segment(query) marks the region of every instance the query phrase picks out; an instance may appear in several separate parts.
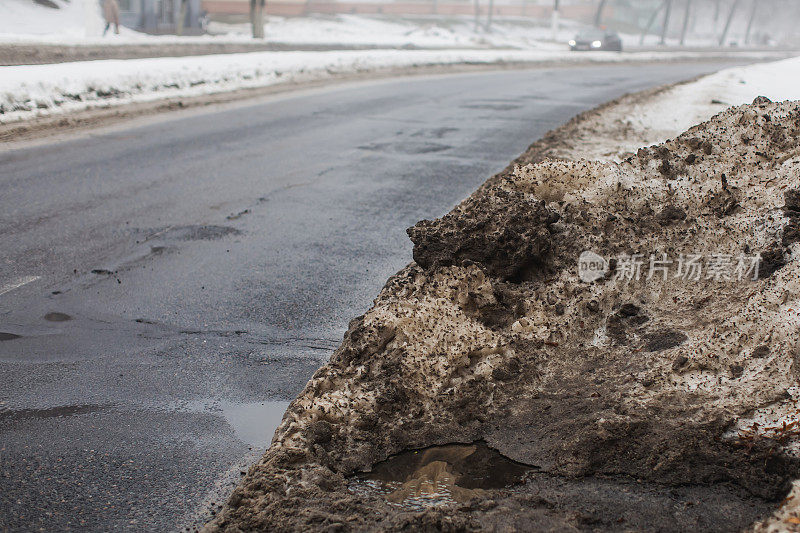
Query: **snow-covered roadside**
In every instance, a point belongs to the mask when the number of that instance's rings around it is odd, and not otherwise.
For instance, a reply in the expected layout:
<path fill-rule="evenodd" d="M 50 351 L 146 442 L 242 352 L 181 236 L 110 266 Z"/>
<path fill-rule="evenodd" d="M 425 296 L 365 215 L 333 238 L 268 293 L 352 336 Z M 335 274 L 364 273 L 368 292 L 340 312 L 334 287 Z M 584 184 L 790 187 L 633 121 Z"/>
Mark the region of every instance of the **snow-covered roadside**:
<path fill-rule="evenodd" d="M 300 52 L 264 52 L 171 58 L 89 61 L 50 65 L 29 65 L 0 67 L 0 123 L 9 123 L 57 113 L 151 101 L 164 98 L 188 97 L 234 90 L 262 87 L 279 83 L 305 81 L 380 69 L 463 64 L 542 63 L 602 63 L 690 59 L 703 58 L 703 54 L 688 52 L 595 53 L 589 54 L 548 51 L 480 50 L 366 50 L 362 51 Z"/>
<path fill-rule="evenodd" d="M 358 530 L 436 527 L 444 522 L 466 529 L 574 529 L 578 512 L 599 529 L 745 530 L 774 510 L 800 467 L 776 452 L 800 440 L 800 430 L 772 417 L 758 440 L 751 433 L 725 434 L 738 422 L 765 411 L 798 415 L 797 377 L 800 348 L 800 262 L 800 191 L 797 174 L 800 163 L 800 103 L 759 100 L 733 109 L 713 102 L 800 98 L 796 84 L 799 59 L 733 69 L 673 88 L 636 94 L 584 114 L 545 137 L 506 171 L 488 182 L 445 217 L 411 227 L 415 262 L 389 280 L 370 311 L 353 321 L 342 345 L 290 406 L 265 457 L 252 467 L 206 532 L 284 528 L 305 529 L 343 522 Z M 418 512 L 401 506 L 431 494 L 417 489 L 455 478 L 456 461 L 435 444 L 479 441 L 521 464 L 536 465 L 537 473 L 508 491 L 469 493 L 456 480 L 445 487 L 454 500 Z M 653 258 L 685 252 L 764 254 L 759 280 L 680 276 L 682 260 L 670 261 L 669 275 L 653 275 Z M 650 267 L 630 275 L 584 283 L 578 275 L 578 256 L 587 249 L 608 257 L 651 252 Z M 395 467 L 393 453 L 423 449 L 410 469 L 371 492 L 354 490 L 354 479 L 384 480 L 347 474 Z M 800 531 L 800 482 L 788 501 L 760 531 Z M 578 160 L 607 159 L 641 147 L 621 164 Z M 610 154 L 599 153 L 593 139 L 603 136 Z M 645 149 L 653 135 L 674 139 Z M 536 162 L 551 153 L 571 160 Z"/>
<path fill-rule="evenodd" d="M 693 83 L 676 86 L 658 97 L 639 112 L 634 114 L 636 127 L 653 131 L 664 130 L 680 132 L 695 124 L 708 120 L 711 116 L 727 107 L 749 103 L 758 96 L 765 96 L 775 101 L 800 99 L 800 58 L 792 58 L 786 60 L 775 62 L 728 69 L 703 78 Z"/>
<path fill-rule="evenodd" d="M 37 4 L 28 0 L 1 0 L 0 5 L 0 43 L 38 41 L 56 39 L 63 44 L 83 41 L 88 35 L 101 37 L 104 25 L 99 3 L 85 4 L 83 0 L 51 0 L 59 9 L 55 9 Z"/>
<path fill-rule="evenodd" d="M 584 25 L 570 20 L 562 21 L 557 43 L 553 42 L 549 21 L 522 17 L 495 17 L 491 32 L 475 27 L 473 16 L 399 15 L 314 14 L 301 17 L 266 16 L 264 26 L 265 42 L 281 44 L 365 46 L 374 47 L 401 47 L 411 45 L 424 48 L 482 48 L 497 47 L 523 49 L 542 48 L 564 48 L 568 40 Z M 119 35 L 111 33 L 102 37 L 103 21 L 98 4 L 93 3 L 87 8 L 82 1 L 53 0 L 61 9 L 54 9 L 35 4 L 30 0 L 1 0 L 0 5 L 0 44 L 93 45 L 116 46 L 143 44 L 253 43 L 250 24 L 209 23 L 207 36 L 148 35 L 123 27 Z"/>
<path fill-rule="evenodd" d="M 270 42 L 290 44 L 333 44 L 401 47 L 411 45 L 418 47 L 483 48 L 548 49 L 563 50 L 568 42 L 583 25 L 569 20 L 562 21 L 557 43 L 552 41 L 552 32 L 548 21 L 517 17 L 498 17 L 493 21 L 491 33 L 482 28 L 475 29 L 474 17 L 469 16 L 374 16 L 341 14 L 337 15 L 314 15 L 290 18 L 270 16 L 265 24 L 266 39 Z M 226 24 L 212 21 L 209 25 L 209 32 L 217 34 L 217 38 L 235 39 L 244 36 L 249 38 L 251 28 L 246 24 Z"/>
<path fill-rule="evenodd" d="M 548 156 L 574 160 L 582 158 L 590 160 L 621 161 L 642 147 L 663 142 L 710 118 L 729 107 L 752 102 L 758 96 L 765 96 L 774 101 L 800 100 L 800 57 L 779 61 L 726 69 L 692 82 L 674 86 L 651 95 L 632 95 L 621 98 L 617 103 L 587 117 L 575 125 L 573 134 L 558 145 L 546 148 Z"/>
<path fill-rule="evenodd" d="M 587 24 L 568 19 L 561 19 L 560 29 L 554 39 L 549 18 L 537 18 L 502 15 L 494 17 L 490 32 L 484 26 L 476 27 L 473 15 L 453 15 L 311 14 L 299 17 L 283 17 L 267 14 L 264 24 L 265 42 L 273 44 L 332 45 L 379 47 L 468 48 L 560 49 Z M 86 6 L 82 0 L 50 0 L 61 8 L 54 9 L 39 5 L 30 0 L 1 0 L 0 5 L 0 44 L 87 45 L 122 46 L 134 44 L 156 44 L 253 43 L 250 24 L 210 21 L 207 36 L 150 35 L 122 27 L 119 35 L 111 33 L 102 37 L 103 21 L 98 3 L 93 0 Z M 690 46 L 716 46 L 716 38 L 693 36 L 686 42 Z M 621 33 L 626 49 L 639 47 L 640 35 Z M 644 44 L 655 46 L 661 37 L 650 34 Z M 677 40 L 671 39 L 670 45 L 678 45 Z"/>

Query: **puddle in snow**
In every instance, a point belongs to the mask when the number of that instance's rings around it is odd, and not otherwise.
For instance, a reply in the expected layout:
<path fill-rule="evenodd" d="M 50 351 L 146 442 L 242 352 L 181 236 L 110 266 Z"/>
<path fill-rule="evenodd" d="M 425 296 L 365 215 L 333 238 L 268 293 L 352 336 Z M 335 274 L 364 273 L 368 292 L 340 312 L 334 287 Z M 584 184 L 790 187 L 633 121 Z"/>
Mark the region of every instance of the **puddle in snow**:
<path fill-rule="evenodd" d="M 238 403 L 225 400 L 195 400 L 180 404 L 179 409 L 197 412 L 206 412 L 216 414 L 223 417 L 234 430 L 237 437 L 243 442 L 252 447 L 266 448 L 270 445 L 273 435 L 281 420 L 290 402 L 284 401 L 273 401 Z"/>
<path fill-rule="evenodd" d="M 389 502 L 410 510 L 419 510 L 427 507 L 464 502 L 474 497 L 485 495 L 487 490 L 508 488 L 524 482 L 526 474 L 535 468 L 512 461 L 482 442 L 467 445 L 455 444 L 404 452 L 375 465 L 372 472 L 356 475 L 349 489 L 356 494 L 380 493 Z"/>

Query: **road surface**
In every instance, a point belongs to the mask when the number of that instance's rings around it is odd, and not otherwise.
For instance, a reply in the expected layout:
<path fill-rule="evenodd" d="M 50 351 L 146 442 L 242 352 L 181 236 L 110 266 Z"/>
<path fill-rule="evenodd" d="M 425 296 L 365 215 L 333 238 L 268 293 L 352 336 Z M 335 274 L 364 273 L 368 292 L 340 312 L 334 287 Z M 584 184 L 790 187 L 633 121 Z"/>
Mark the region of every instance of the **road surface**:
<path fill-rule="evenodd" d="M 544 133 L 578 113 L 621 94 L 714 71 L 723 64 L 682 64 L 584 67 L 475 73 L 354 83 L 269 98 L 71 140 L 0 152 L 0 505 L 0 529 L 165 530 L 196 524 L 265 447 L 286 405 L 336 347 L 350 319 L 367 310 L 385 279 L 411 260 L 411 245 L 403 230 L 420 219 L 440 216 Z"/>

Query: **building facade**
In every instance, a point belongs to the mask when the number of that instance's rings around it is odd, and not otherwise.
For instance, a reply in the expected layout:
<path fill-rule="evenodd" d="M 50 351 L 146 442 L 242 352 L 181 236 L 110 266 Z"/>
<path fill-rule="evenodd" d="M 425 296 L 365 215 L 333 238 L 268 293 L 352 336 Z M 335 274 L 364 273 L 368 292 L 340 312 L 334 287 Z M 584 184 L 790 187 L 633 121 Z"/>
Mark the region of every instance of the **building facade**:
<path fill-rule="evenodd" d="M 118 0 L 120 7 L 120 15 L 122 24 L 138 31 L 155 34 L 167 34 L 176 32 L 181 8 L 181 0 Z M 202 33 L 202 20 L 203 14 L 200 0 L 186 0 L 186 15 L 184 21 L 184 34 L 197 34 Z"/>

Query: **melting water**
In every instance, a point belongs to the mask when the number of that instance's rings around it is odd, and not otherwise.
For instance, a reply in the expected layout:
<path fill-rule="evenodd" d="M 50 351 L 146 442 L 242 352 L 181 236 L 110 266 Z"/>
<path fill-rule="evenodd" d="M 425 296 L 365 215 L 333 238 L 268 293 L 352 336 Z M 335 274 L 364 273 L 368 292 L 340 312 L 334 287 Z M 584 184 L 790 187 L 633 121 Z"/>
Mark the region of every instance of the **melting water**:
<path fill-rule="evenodd" d="M 44 319 L 51 322 L 63 322 L 67 321 L 72 320 L 71 316 L 67 314 L 58 312 L 50 312 L 44 315 Z"/>
<path fill-rule="evenodd" d="M 536 469 L 507 458 L 481 441 L 467 445 L 457 444 L 433 447 L 421 450 L 403 452 L 375 465 L 371 472 L 357 475 L 349 487 L 356 494 L 380 493 L 389 502 L 410 510 L 420 510 L 426 507 L 464 502 L 476 497 L 485 496 L 488 490 L 502 489 L 523 483 L 527 473 Z"/>
<path fill-rule="evenodd" d="M 192 412 L 201 412 L 212 413 L 222 417 L 233 429 L 238 439 L 254 448 L 267 448 L 290 402 L 284 401 L 269 401 L 240 403 L 219 399 L 211 400 L 195 400 L 181 403 L 172 407 L 174 409 Z"/>
<path fill-rule="evenodd" d="M 285 401 L 270 401 L 251 403 L 237 403 L 222 401 L 220 405 L 224 417 L 233 428 L 238 438 L 249 445 L 264 448 L 268 447 L 275 431 L 280 423 L 289 403 Z"/>
<path fill-rule="evenodd" d="M 84 404 L 82 405 L 68 405 L 56 407 L 37 409 L 32 409 L 28 408 L 13 410 L 0 408 L 0 421 L 9 420 L 15 421 L 20 420 L 55 418 L 62 418 L 104 411 L 114 406 L 111 404 Z"/>

